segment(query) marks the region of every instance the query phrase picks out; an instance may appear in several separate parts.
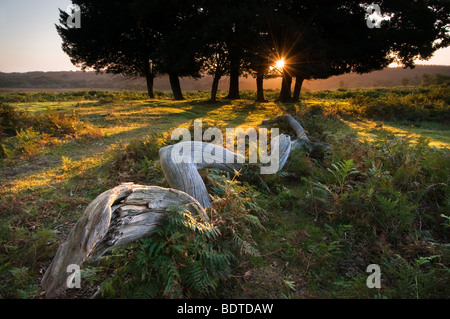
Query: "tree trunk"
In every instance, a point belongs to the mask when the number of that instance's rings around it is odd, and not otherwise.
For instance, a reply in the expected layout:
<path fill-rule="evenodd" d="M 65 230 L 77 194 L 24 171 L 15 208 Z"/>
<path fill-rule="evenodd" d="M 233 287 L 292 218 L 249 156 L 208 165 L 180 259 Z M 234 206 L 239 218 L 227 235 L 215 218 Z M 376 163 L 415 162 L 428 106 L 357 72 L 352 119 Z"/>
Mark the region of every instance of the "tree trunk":
<path fill-rule="evenodd" d="M 286 115 L 281 115 L 271 120 L 264 120 L 261 125 L 268 125 L 276 123 L 286 125 L 292 129 L 298 139 L 304 140 L 306 142 L 310 143 L 310 141 L 306 134 L 306 132 L 299 122 L 292 116 L 290 115 L 284 114 Z"/>
<path fill-rule="evenodd" d="M 162 169 L 167 181 L 172 188 L 180 190 L 188 194 L 197 199 L 204 208 L 211 208 L 211 201 L 205 185 L 198 171 L 199 169 L 208 168 L 214 168 L 223 170 L 232 173 L 241 169 L 241 163 L 245 162 L 244 158 L 220 146 L 212 144 L 196 141 L 191 142 L 182 142 L 161 148 L 159 152 L 159 156 Z"/>
<path fill-rule="evenodd" d="M 150 72 L 149 71 L 146 75 L 146 77 L 147 89 L 149 98 L 153 99 L 155 98 L 154 93 L 153 87 L 154 83 L 154 77 L 152 73 Z"/>
<path fill-rule="evenodd" d="M 154 84 L 154 76 L 152 68 L 152 65 L 150 60 L 146 60 L 145 63 L 145 68 L 146 66 L 145 73 L 146 81 L 148 94 L 149 98 L 153 99 L 155 97 L 154 94 L 153 88 Z"/>
<path fill-rule="evenodd" d="M 83 215 L 71 230 L 66 240 L 58 249 L 52 262 L 46 271 L 41 282 L 47 298 L 62 297 L 68 288 L 69 266 L 81 267 L 86 260 L 95 261 L 104 254 L 112 249 L 138 240 L 152 233 L 162 222 L 170 207 L 177 206 L 184 206 L 194 214 L 199 213 L 203 220 L 208 221 L 208 216 L 197 200 L 182 191 L 154 186 L 145 186 L 126 183 L 103 193 L 88 205 Z"/>
<path fill-rule="evenodd" d="M 241 60 L 240 53 L 240 49 L 233 45 L 227 45 L 229 51 L 230 65 L 230 82 L 229 93 L 226 99 L 240 99 L 239 88 L 240 65 Z"/>
<path fill-rule="evenodd" d="M 267 102 L 264 97 L 264 90 L 263 86 L 264 78 L 264 72 L 262 72 L 258 71 L 257 78 L 256 77 L 257 87 L 257 97 L 256 101 L 259 102 Z"/>
<path fill-rule="evenodd" d="M 304 78 L 299 76 L 296 76 L 296 78 L 293 95 L 293 99 L 294 101 L 298 101 L 300 100 L 300 96 L 301 90 L 304 80 Z"/>
<path fill-rule="evenodd" d="M 282 87 L 280 92 L 279 101 L 282 102 L 292 102 L 291 90 L 292 80 L 292 76 L 285 70 L 283 71 L 282 80 Z"/>
<path fill-rule="evenodd" d="M 219 82 L 221 78 L 221 75 L 218 75 L 216 74 L 213 79 L 213 82 L 211 92 L 210 102 L 216 102 L 216 99 L 218 90 Z"/>
<path fill-rule="evenodd" d="M 208 143 L 187 141 L 160 148 L 159 157 L 162 169 L 171 189 L 154 186 L 135 185 L 131 183 L 123 184 L 103 193 L 88 205 L 82 216 L 71 230 L 66 240 L 58 249 L 52 262 L 46 271 L 41 282 L 47 298 L 63 297 L 69 286 L 71 273 L 72 265 L 80 268 L 86 260 L 95 261 L 107 252 L 115 248 L 138 240 L 151 234 L 156 228 L 161 226 L 165 217 L 170 211 L 171 206 L 184 207 L 193 214 L 198 214 L 206 223 L 210 220 L 204 208 L 212 208 L 210 197 L 198 170 L 205 168 L 215 168 L 233 173 L 240 170 L 245 160 L 241 155 L 232 152 L 218 145 Z M 264 121 L 263 124 L 280 123 L 285 123 L 291 127 L 298 139 L 291 141 L 290 136 L 283 134 L 277 136 L 278 140 L 274 145 L 279 146 L 279 171 L 283 168 L 293 149 L 301 146 L 296 143 L 300 141 L 304 145 L 310 143 L 303 128 L 292 116 L 284 115 L 270 121 Z"/>
<path fill-rule="evenodd" d="M 295 134 L 297 138 L 291 142 L 291 147 L 290 151 L 301 150 L 306 150 L 312 158 L 318 159 L 321 166 L 324 163 L 320 163 L 324 157 L 326 153 L 330 151 L 330 145 L 326 143 L 317 142 L 313 142 L 307 137 L 306 132 L 299 122 L 295 118 L 290 115 L 282 115 L 274 119 L 263 121 L 261 125 L 267 125 L 276 123 L 281 124 L 288 125 Z"/>
<path fill-rule="evenodd" d="M 183 94 L 182 93 L 179 79 L 178 75 L 174 72 L 170 72 L 169 75 L 169 79 L 173 94 L 175 100 L 184 100 Z"/>
<path fill-rule="evenodd" d="M 229 93 L 227 97 L 225 98 L 234 100 L 235 99 L 240 99 L 239 84 L 239 71 L 234 70 L 231 70 L 230 73 L 230 82 Z"/>

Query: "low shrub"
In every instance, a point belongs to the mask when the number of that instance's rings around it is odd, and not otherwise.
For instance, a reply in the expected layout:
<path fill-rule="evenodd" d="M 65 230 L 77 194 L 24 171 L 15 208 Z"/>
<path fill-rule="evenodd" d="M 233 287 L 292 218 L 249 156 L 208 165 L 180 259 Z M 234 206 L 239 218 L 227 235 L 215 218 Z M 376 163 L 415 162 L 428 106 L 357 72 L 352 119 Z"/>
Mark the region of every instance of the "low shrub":
<path fill-rule="evenodd" d="M 307 190 L 306 200 L 300 200 L 302 210 L 311 213 L 321 225 L 336 229 L 343 225 L 351 225 L 353 231 L 340 240 L 343 256 L 356 255 L 367 261 L 374 261 L 386 269 L 386 280 L 383 284 L 384 294 L 393 298 L 439 298 L 449 293 L 441 277 L 449 271 L 448 244 L 450 238 L 445 212 L 450 210 L 450 190 L 448 186 L 450 173 L 450 155 L 448 150 L 441 150 L 429 147 L 426 139 L 420 139 L 413 142 L 412 137 L 400 138 L 386 132 L 371 143 L 365 143 L 354 140 L 350 143 L 345 140 L 349 137 L 336 137 L 333 143 L 333 153 L 327 174 L 317 172 L 302 178 Z M 421 261 L 426 261 L 427 266 L 423 266 Z M 402 286 L 401 292 L 398 286 Z"/>
<path fill-rule="evenodd" d="M 448 89 L 441 87 L 428 87 L 430 88 L 415 89 L 411 91 L 395 90 L 391 90 L 381 96 L 373 96 L 363 93 L 359 93 L 348 99 L 351 107 L 343 112 L 349 115 L 356 115 L 362 117 L 384 120 L 403 120 L 415 122 L 425 121 L 446 122 L 450 121 L 450 108 L 449 104 L 450 98 L 450 94 Z"/>
<path fill-rule="evenodd" d="M 154 134 L 143 139 L 133 140 L 129 143 L 124 145 L 113 145 L 108 152 L 109 156 L 108 164 L 104 166 L 109 179 L 116 181 L 116 183 L 132 181 L 137 184 L 139 183 L 153 185 L 162 185 L 164 177 L 159 163 L 158 154 L 160 148 L 166 145 L 167 142 L 165 137 L 160 135 Z"/>
<path fill-rule="evenodd" d="M 186 211 L 182 208 L 175 208 L 168 214 L 162 227 L 158 228 L 149 238 L 143 239 L 130 250 L 128 254 L 131 258 L 125 266 L 115 272 L 113 276 L 102 284 L 102 297 L 141 298 L 185 298 L 220 297 L 223 291 L 217 291 L 219 285 L 230 279 L 230 275 L 238 265 L 243 255 L 255 256 L 259 253 L 251 239 L 251 229 L 255 227 L 262 227 L 255 212 L 262 213 L 262 209 L 255 203 L 248 199 L 246 195 L 250 190 L 236 182 L 221 175 L 216 171 L 211 171 L 208 178 L 216 197 L 213 205 L 215 209 L 210 211 L 210 222 L 206 222 Z"/>
<path fill-rule="evenodd" d="M 31 114 L 18 111 L 13 107 L 5 104 L 0 106 L 0 114 L 1 118 L 0 123 L 0 158 L 10 158 L 22 155 L 29 156 L 37 154 L 47 147 L 56 145 L 68 139 L 75 139 L 80 142 L 100 138 L 104 135 L 97 129 L 88 123 L 81 121 L 78 115 L 75 111 L 71 112 L 58 112 L 50 110 L 40 113 Z"/>
<path fill-rule="evenodd" d="M 52 137 L 48 134 L 35 131 L 31 128 L 24 129 L 26 130 L 21 129 L 16 135 L 16 136 L 5 139 L 1 145 L 3 157 L 8 158 L 12 158 L 17 157 L 22 155 L 26 156 L 30 156 L 35 155 L 41 152 L 46 146 L 53 145 L 57 144 L 57 139 Z"/>

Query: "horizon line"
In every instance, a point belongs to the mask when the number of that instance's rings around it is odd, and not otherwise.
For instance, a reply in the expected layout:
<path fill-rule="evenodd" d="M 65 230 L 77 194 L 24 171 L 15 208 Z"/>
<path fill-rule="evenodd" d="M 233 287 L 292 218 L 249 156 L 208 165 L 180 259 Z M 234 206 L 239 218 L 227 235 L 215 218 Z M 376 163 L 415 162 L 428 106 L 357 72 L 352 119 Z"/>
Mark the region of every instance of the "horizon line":
<path fill-rule="evenodd" d="M 53 73 L 70 72 L 91 73 L 96 73 L 98 72 L 94 70 L 89 70 L 85 71 L 81 70 L 50 70 L 46 71 L 40 70 L 35 70 L 31 71 L 16 71 L 8 72 L 0 71 L 0 73 L 7 74 L 17 74 L 38 73 Z M 419 67 L 417 66 L 424 67 L 450 67 L 450 65 L 442 64 L 415 64 L 415 67 Z M 378 70 L 371 71 L 364 74 L 383 70 L 388 69 L 410 69 L 412 68 L 401 66 L 389 66 L 382 69 Z M 122 74 L 117 74 L 109 73 L 102 71 L 97 73 L 103 74 L 120 75 Z M 350 73 L 345 73 L 347 74 L 356 73 L 354 72 L 348 72 Z"/>

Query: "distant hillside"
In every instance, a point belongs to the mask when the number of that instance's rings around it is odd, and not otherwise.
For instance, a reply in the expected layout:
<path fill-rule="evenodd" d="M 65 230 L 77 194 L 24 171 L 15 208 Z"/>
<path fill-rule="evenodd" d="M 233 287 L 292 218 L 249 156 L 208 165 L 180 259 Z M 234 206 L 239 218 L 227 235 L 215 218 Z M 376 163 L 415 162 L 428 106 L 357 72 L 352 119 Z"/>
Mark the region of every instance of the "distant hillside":
<path fill-rule="evenodd" d="M 100 74 L 93 72 L 40 72 L 18 73 L 0 73 L 0 91 L 17 90 L 88 90 L 92 89 L 111 90 L 146 90 L 145 80 L 141 78 L 130 78 L 118 75 Z M 450 76 L 450 66 L 416 66 L 416 69 L 390 68 L 361 75 L 351 74 L 336 76 L 323 80 L 304 81 L 304 89 L 309 91 L 326 90 L 332 90 L 340 88 L 360 88 L 406 86 L 414 86 L 422 84 L 422 75 L 439 73 Z M 212 80 L 210 76 L 199 79 L 181 78 L 182 89 L 186 91 L 210 90 Z M 256 90 L 256 79 L 250 78 L 241 78 L 240 85 L 241 90 Z M 169 82 L 167 77 L 160 77 L 155 80 L 155 89 L 162 90 L 170 90 Z M 266 80 L 264 85 L 265 89 L 279 89 L 281 85 L 281 78 Z M 224 78 L 220 83 L 220 89 L 226 90 L 228 85 L 228 78 Z"/>
<path fill-rule="evenodd" d="M 398 86 L 416 86 L 422 84 L 422 75 L 427 74 L 433 75 L 438 73 L 450 76 L 450 66 L 416 66 L 414 69 L 390 68 L 361 75 L 357 74 L 349 74 L 333 77 L 323 80 L 305 81 L 304 88 L 312 91 L 323 90 L 327 89 L 332 90 L 340 88 L 346 88 L 350 89 L 355 88 L 391 87 Z"/>
<path fill-rule="evenodd" d="M 5 89 L 11 88 L 18 89 L 134 89 L 138 90 L 145 89 L 145 84 L 143 79 L 126 77 L 107 74 L 97 74 L 94 72 L 68 71 L 70 72 L 39 72 L 17 73 L 0 73 L 0 88 Z"/>

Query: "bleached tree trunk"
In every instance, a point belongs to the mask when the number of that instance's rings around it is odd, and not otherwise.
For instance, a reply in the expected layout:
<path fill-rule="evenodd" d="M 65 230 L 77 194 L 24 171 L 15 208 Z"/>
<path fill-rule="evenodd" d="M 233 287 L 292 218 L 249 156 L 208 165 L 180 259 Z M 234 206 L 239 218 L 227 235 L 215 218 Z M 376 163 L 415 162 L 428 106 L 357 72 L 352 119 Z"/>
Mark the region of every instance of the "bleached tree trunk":
<path fill-rule="evenodd" d="M 67 289 L 68 267 L 74 265 L 81 267 L 86 260 L 95 261 L 112 249 L 138 240 L 151 234 L 155 229 L 161 225 L 170 206 L 184 206 L 193 213 L 199 213 L 203 220 L 209 221 L 205 209 L 211 207 L 211 200 L 205 185 L 198 171 L 205 168 L 214 168 L 233 173 L 240 170 L 245 162 L 245 158 L 218 145 L 200 142 L 182 142 L 177 144 L 164 147 L 160 149 L 159 154 L 161 166 L 168 183 L 173 188 L 165 188 L 154 186 L 145 186 L 126 183 L 105 192 L 100 195 L 88 205 L 82 216 L 70 232 L 65 242 L 59 247 L 53 260 L 46 272 L 41 282 L 47 298 L 62 297 Z M 298 139 L 292 141 L 288 135 L 282 134 L 276 137 L 276 142 L 271 147 L 279 147 L 279 171 L 283 168 L 298 140 L 310 143 L 301 126 L 292 116 L 282 116 L 272 121 L 265 121 L 264 124 L 279 122 L 286 122 L 296 133 Z"/>
<path fill-rule="evenodd" d="M 82 264 L 87 260 L 94 261 L 112 249 L 135 241 L 148 235 L 154 231 L 156 227 L 160 226 L 170 206 L 185 206 L 193 212 L 199 212 L 204 220 L 208 220 L 208 216 L 201 205 L 196 199 L 181 191 L 173 189 L 167 189 L 155 186 L 144 186 L 128 183 L 119 186 L 103 193 L 90 203 L 79 220 L 69 234 L 66 240 L 59 248 L 50 266 L 46 271 L 41 283 L 48 299 L 63 296 L 68 287 L 67 282 L 69 274 L 67 270 L 70 265 L 75 265 L 81 268 Z"/>
<path fill-rule="evenodd" d="M 293 131 L 298 139 L 302 139 L 306 142 L 310 142 L 309 138 L 306 136 L 306 132 L 299 122 L 296 120 L 290 115 L 285 114 L 280 116 L 279 116 L 274 119 L 270 120 L 266 120 L 262 122 L 262 125 L 268 125 L 276 123 L 280 124 L 284 124 L 290 127 Z"/>
<path fill-rule="evenodd" d="M 296 136 L 296 139 L 292 140 L 291 145 L 291 152 L 297 150 L 308 148 L 310 149 L 309 151 L 312 157 L 321 158 L 323 157 L 324 152 L 328 151 L 330 147 L 328 144 L 324 143 L 316 142 L 312 142 L 308 137 L 305 130 L 302 126 L 293 116 L 285 114 L 271 120 L 262 121 L 262 125 L 268 125 L 276 123 L 288 126 L 292 130 Z"/>
<path fill-rule="evenodd" d="M 242 165 L 245 161 L 242 157 L 220 146 L 201 142 L 194 141 L 192 142 L 183 142 L 161 148 L 159 152 L 160 163 L 167 181 L 172 188 L 180 190 L 188 194 L 197 199 L 204 208 L 211 208 L 211 200 L 205 185 L 198 171 L 199 169 L 208 168 L 217 168 L 232 173 L 241 169 Z"/>

